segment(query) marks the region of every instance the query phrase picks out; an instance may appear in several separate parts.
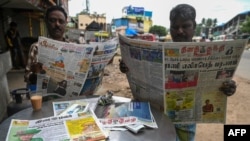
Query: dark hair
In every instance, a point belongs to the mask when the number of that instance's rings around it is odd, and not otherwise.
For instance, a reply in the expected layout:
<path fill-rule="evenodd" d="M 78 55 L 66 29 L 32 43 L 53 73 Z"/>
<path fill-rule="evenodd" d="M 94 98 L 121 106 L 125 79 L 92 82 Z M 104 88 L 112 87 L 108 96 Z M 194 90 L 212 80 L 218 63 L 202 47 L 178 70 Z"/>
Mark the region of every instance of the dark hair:
<path fill-rule="evenodd" d="M 17 27 L 17 23 L 16 22 L 12 22 L 8 25 L 10 25 L 10 27 Z"/>
<path fill-rule="evenodd" d="M 64 9 L 60 6 L 52 6 L 48 8 L 45 15 L 45 19 L 47 20 L 50 13 L 57 10 L 62 12 L 64 15 L 66 20 L 67 18 L 67 14 Z"/>
<path fill-rule="evenodd" d="M 171 22 L 175 20 L 180 17 L 185 20 L 192 20 L 194 24 L 194 27 L 196 27 L 196 20 L 195 22 L 196 15 L 196 11 L 194 7 L 190 5 L 186 4 L 179 4 L 170 11 L 170 20 Z"/>

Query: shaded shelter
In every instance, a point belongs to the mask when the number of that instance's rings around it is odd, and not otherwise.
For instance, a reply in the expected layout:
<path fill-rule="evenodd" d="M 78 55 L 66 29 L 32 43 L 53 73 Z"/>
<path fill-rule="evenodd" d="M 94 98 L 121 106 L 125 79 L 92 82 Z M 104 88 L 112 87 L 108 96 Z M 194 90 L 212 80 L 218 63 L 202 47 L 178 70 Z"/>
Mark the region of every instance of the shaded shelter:
<path fill-rule="evenodd" d="M 95 22 L 97 21 L 93 21 L 84 29 L 87 31 L 99 31 L 101 29 L 99 23 Z"/>

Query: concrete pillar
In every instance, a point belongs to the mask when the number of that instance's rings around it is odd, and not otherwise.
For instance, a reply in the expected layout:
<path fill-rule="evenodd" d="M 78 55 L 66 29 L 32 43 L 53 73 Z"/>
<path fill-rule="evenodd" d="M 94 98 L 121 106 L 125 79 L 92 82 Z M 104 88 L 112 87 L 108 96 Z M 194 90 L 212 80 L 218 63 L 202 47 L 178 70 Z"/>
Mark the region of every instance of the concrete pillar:
<path fill-rule="evenodd" d="M 0 53 L 0 104 L 1 102 L 0 111 L 0 121 L 4 120 L 3 119 L 7 114 L 7 106 L 10 101 L 10 93 L 8 85 L 7 77 L 7 73 L 12 67 L 11 59 L 9 50 L 8 52 Z"/>

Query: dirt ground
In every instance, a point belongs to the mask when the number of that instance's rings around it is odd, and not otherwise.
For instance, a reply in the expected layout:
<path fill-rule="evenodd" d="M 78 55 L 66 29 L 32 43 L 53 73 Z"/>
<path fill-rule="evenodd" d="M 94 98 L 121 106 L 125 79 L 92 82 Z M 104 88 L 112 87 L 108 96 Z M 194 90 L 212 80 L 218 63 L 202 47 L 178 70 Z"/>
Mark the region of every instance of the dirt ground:
<path fill-rule="evenodd" d="M 250 122 L 250 96 L 248 95 L 250 92 L 250 80 L 246 80 L 246 79 L 235 76 L 233 79 L 236 81 L 237 85 L 237 89 L 236 94 L 230 97 L 228 97 L 227 112 L 226 120 L 226 124 L 249 124 Z M 118 54 L 114 59 L 113 63 L 109 65 L 105 68 L 105 75 L 103 79 L 103 83 L 101 88 L 98 90 L 97 94 L 103 94 L 108 90 L 109 90 L 113 91 L 115 96 L 121 96 L 129 98 L 133 98 L 129 86 L 127 79 L 125 74 L 121 73 L 119 70 L 119 61 L 120 57 Z M 196 141 L 223 141 L 223 124 L 214 124 L 210 123 L 212 124 L 197 124 L 196 137 Z"/>

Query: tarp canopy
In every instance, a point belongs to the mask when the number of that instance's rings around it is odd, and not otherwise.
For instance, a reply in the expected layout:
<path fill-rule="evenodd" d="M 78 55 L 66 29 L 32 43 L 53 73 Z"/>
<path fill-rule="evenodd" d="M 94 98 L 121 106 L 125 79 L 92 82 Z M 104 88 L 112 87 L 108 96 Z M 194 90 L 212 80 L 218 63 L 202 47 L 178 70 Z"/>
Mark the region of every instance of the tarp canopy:
<path fill-rule="evenodd" d="M 85 30 L 90 31 L 100 31 L 100 27 L 99 23 L 98 23 L 94 21 L 92 21 L 85 29 Z"/>
<path fill-rule="evenodd" d="M 34 5 L 26 0 L 1 0 L 0 5 L 0 7 L 6 8 L 10 8 L 23 9 L 39 10 L 43 10 L 38 7 Z"/>
<path fill-rule="evenodd" d="M 133 36 L 137 36 L 138 34 L 138 33 L 135 29 L 129 28 L 127 28 L 125 32 L 125 35 L 130 37 Z"/>

